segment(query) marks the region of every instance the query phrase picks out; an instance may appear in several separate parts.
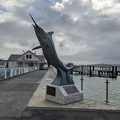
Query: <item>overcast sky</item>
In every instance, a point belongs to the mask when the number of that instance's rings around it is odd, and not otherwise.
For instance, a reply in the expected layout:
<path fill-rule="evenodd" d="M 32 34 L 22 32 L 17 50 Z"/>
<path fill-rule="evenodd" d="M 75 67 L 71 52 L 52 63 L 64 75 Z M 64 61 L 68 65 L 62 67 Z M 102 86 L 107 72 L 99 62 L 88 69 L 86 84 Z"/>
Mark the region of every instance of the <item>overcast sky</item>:
<path fill-rule="evenodd" d="M 10 54 L 21 54 L 25 51 L 30 50 L 35 47 L 39 45 L 38 41 L 33 29 L 32 24 L 33 23 L 29 15 L 30 12 L 34 18 L 40 27 L 41 27 L 47 32 L 54 31 L 53 38 L 58 55 L 61 60 L 66 63 L 68 62 L 72 62 L 76 64 L 81 64 L 104 63 L 109 63 L 120 64 L 120 0 L 0 0 L 0 59 L 8 59 Z M 37 54 L 41 54 L 43 52 L 40 50 L 36 50 Z"/>

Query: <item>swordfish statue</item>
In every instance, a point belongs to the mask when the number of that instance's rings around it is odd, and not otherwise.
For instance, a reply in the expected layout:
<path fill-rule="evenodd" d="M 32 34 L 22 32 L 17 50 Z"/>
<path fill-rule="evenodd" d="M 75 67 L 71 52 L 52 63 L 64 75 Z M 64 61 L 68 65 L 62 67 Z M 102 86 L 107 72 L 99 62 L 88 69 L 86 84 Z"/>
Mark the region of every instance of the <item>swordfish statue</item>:
<path fill-rule="evenodd" d="M 52 65 L 53 66 L 57 69 L 57 73 L 56 77 L 51 84 L 54 85 L 60 86 L 65 85 L 67 85 L 74 84 L 73 80 L 70 75 L 70 74 L 74 69 L 75 68 L 77 67 L 75 66 L 70 69 L 67 69 L 63 64 L 63 62 L 61 62 L 57 55 L 54 44 L 52 37 L 52 34 L 55 32 L 50 32 L 46 33 L 41 27 L 39 27 L 31 15 L 30 13 L 30 15 L 34 23 L 33 27 L 34 27 L 35 32 L 40 44 L 40 46 L 38 46 L 32 49 L 33 50 L 37 49 L 42 48 L 43 52 L 44 55 L 48 63 L 48 66 Z"/>

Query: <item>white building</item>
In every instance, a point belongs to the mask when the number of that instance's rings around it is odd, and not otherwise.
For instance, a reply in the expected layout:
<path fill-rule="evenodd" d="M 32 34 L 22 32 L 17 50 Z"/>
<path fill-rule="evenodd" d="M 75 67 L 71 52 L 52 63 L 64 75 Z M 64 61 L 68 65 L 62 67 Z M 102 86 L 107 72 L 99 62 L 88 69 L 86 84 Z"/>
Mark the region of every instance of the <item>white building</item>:
<path fill-rule="evenodd" d="M 0 68 L 5 68 L 6 66 L 7 61 L 2 59 L 0 59 Z"/>
<path fill-rule="evenodd" d="M 37 55 L 31 52 L 32 51 L 28 51 L 24 53 L 20 55 L 21 54 L 11 54 L 8 60 L 8 67 L 12 67 L 10 68 L 17 67 L 37 67 L 39 69 L 43 69 L 45 63 L 45 59 L 43 55 Z"/>

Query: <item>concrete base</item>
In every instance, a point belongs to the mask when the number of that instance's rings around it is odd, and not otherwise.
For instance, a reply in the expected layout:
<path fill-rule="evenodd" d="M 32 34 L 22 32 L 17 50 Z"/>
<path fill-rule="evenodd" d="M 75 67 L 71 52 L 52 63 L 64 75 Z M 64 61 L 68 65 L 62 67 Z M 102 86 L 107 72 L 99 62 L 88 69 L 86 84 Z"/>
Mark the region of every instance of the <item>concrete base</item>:
<path fill-rule="evenodd" d="M 82 100 L 83 100 L 83 92 L 80 92 L 76 87 L 73 83 L 73 85 L 69 85 L 59 86 L 49 84 L 47 85 L 46 86 L 46 94 L 45 99 L 51 101 L 62 104 L 67 104 Z"/>

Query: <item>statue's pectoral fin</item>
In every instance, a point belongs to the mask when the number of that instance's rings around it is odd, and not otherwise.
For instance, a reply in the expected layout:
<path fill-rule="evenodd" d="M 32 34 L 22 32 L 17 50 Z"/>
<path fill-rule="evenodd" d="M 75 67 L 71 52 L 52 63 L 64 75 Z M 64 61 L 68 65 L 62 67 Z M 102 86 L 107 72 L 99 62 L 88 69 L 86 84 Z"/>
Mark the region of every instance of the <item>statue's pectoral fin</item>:
<path fill-rule="evenodd" d="M 42 47 L 40 46 L 38 46 L 34 48 L 31 50 L 39 49 Z"/>

